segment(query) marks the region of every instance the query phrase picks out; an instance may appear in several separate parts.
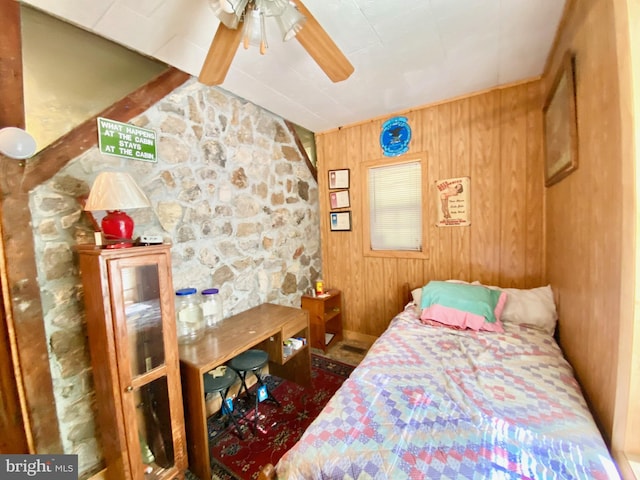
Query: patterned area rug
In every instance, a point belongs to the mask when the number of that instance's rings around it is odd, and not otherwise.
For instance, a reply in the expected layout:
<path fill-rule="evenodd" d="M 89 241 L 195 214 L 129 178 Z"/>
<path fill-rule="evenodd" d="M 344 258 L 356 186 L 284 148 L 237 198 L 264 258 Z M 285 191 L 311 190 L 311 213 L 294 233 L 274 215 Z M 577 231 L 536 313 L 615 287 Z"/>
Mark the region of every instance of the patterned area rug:
<path fill-rule="evenodd" d="M 273 376 L 267 377 L 267 383 L 274 396 L 280 403 L 280 408 L 269 400 L 259 403 L 258 433 L 253 432 L 254 410 L 252 400 L 247 403 L 240 399 L 236 401 L 235 412 L 242 416 L 239 423 L 245 440 L 240 439 L 233 424 L 225 427 L 225 419 L 215 415 L 210 418 L 208 423 L 212 463 L 212 480 L 233 480 L 256 479 L 260 469 L 268 463 L 276 464 L 280 457 L 295 444 L 307 427 L 323 408 L 329 399 L 353 370 L 354 367 L 337 361 L 312 354 L 312 388 L 305 388 L 292 382 Z M 197 478 L 188 472 L 187 478 L 193 479 Z M 255 387 L 251 387 L 252 394 Z"/>

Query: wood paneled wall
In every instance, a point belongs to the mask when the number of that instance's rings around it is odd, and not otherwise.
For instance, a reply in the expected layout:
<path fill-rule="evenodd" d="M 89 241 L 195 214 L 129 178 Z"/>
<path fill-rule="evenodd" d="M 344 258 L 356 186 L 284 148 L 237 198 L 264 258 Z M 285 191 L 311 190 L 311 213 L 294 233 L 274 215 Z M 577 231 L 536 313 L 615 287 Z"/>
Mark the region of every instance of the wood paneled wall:
<path fill-rule="evenodd" d="M 397 114 L 407 117 L 412 130 L 412 137 L 407 155 L 422 154 L 427 159 L 428 181 L 423 191 L 428 197 L 428 220 L 425 224 L 427 260 L 365 257 L 363 253 L 363 195 L 361 179 L 366 172 L 361 163 L 384 158 L 378 141 L 381 127 L 387 117 L 316 135 L 323 253 L 323 275 L 326 286 L 343 290 L 345 307 L 344 326 L 348 333 L 375 337 L 383 332 L 392 317 L 403 309 L 400 294 L 404 281 L 418 287 L 433 279 L 454 278 L 502 286 L 531 287 L 542 285 L 545 279 L 544 260 L 543 176 L 541 141 L 542 128 L 540 82 L 534 81 Z M 471 177 L 471 227 L 435 227 L 437 202 L 434 184 L 435 180 L 463 176 Z M 350 168 L 350 191 L 352 227 L 351 232 L 330 232 L 329 225 L 328 170 Z"/>
<path fill-rule="evenodd" d="M 616 0 L 574 1 L 564 23 L 543 80 L 549 86 L 566 50 L 574 51 L 575 58 L 576 102 L 578 121 L 579 168 L 563 180 L 546 190 L 547 268 L 549 281 L 554 288 L 560 317 L 559 341 L 574 370 L 606 440 L 610 442 L 615 411 L 620 328 L 622 322 L 633 322 L 633 295 L 624 294 L 625 289 L 634 288 L 634 270 L 626 267 L 634 264 L 634 246 L 623 251 L 624 242 L 634 242 L 635 208 L 634 159 L 624 155 L 621 134 L 621 112 L 630 107 L 621 105 L 614 5 L 622 7 L 625 2 Z"/>
<path fill-rule="evenodd" d="M 618 367 L 611 447 L 625 478 L 633 478 L 627 461 L 633 457 L 637 463 L 640 459 L 640 368 L 640 285 L 637 280 L 640 274 L 640 265 L 638 261 L 637 244 L 640 237 L 640 222 L 637 215 L 639 203 L 637 187 L 640 183 L 640 173 L 637 167 L 640 157 L 640 93 L 637 88 L 640 83 L 640 3 L 635 0 L 627 0 L 614 4 L 620 93 L 622 160 L 623 209 L 622 218 L 622 246 L 621 287 L 620 342 L 618 346 Z"/>

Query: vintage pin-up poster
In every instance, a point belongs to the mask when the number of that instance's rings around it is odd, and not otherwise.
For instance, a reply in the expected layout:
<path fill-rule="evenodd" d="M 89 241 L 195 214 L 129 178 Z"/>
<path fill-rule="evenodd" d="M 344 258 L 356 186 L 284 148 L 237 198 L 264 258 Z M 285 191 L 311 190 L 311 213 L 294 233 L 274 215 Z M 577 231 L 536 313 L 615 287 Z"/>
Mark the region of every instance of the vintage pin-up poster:
<path fill-rule="evenodd" d="M 437 199 L 437 204 L 438 220 L 436 225 L 440 227 L 457 226 L 470 226 L 470 177 L 460 177 L 440 180 L 435 182 Z"/>

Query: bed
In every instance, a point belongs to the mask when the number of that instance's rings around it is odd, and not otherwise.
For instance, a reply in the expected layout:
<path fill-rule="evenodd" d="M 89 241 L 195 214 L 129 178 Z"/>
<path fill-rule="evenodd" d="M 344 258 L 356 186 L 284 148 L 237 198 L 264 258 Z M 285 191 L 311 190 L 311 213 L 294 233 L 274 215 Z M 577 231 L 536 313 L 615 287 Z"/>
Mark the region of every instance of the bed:
<path fill-rule="evenodd" d="M 615 465 L 587 407 L 579 386 L 553 337 L 557 317 L 550 287 L 523 290 L 450 282 L 431 282 L 413 291 L 413 297 L 374 344 L 364 359 L 302 436 L 298 443 L 279 460 L 274 475 L 281 479 L 432 479 L 521 479 L 573 478 L 580 479 L 606 479 L 619 478 Z M 488 304 L 476 308 L 474 295 L 482 293 Z M 433 285 L 447 292 L 433 291 Z"/>

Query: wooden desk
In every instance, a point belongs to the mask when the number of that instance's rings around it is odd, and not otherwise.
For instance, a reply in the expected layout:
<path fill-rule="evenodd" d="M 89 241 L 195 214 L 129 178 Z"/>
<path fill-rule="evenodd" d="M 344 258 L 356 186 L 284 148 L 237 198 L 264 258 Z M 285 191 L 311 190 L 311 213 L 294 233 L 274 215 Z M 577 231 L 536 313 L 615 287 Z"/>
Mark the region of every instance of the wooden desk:
<path fill-rule="evenodd" d="M 270 373 L 306 386 L 311 385 L 311 359 L 309 343 L 288 357 L 284 358 L 282 341 L 290 337 L 303 337 L 309 339 L 309 327 L 308 312 L 301 309 L 266 303 L 226 319 L 215 328 L 207 330 L 203 338 L 192 344 L 179 345 L 180 367 L 185 413 L 185 423 L 189 464 L 189 469 L 201 479 L 206 480 L 211 477 L 207 421 L 203 375 L 212 369 L 226 362 L 242 352 L 254 347 L 267 351 L 269 355 L 269 369 Z"/>

